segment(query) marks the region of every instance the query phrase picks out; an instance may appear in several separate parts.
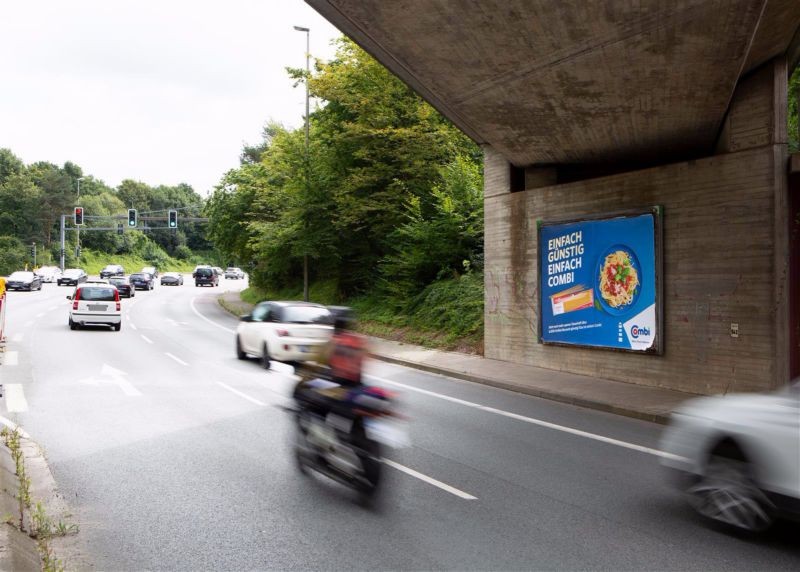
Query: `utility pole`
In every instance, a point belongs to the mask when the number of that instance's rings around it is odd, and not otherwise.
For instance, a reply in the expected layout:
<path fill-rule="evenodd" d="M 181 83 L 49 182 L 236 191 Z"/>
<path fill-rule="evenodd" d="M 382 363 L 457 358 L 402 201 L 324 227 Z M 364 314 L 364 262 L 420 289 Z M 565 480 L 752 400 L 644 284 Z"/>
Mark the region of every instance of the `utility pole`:
<path fill-rule="evenodd" d="M 307 37 L 306 62 L 305 95 L 305 179 L 307 198 L 310 193 L 310 159 L 309 136 L 309 88 L 310 66 L 310 28 L 294 26 L 295 31 L 305 32 Z M 303 259 L 303 301 L 309 301 L 308 266 L 308 255 L 306 252 Z"/>
<path fill-rule="evenodd" d="M 76 257 L 80 257 L 80 226 L 78 226 L 76 232 L 76 238 L 77 242 L 76 249 Z M 80 205 L 80 182 L 84 178 L 80 177 L 76 179 L 77 185 L 77 198 L 76 202 Z M 62 270 L 63 272 L 63 267 Z"/>

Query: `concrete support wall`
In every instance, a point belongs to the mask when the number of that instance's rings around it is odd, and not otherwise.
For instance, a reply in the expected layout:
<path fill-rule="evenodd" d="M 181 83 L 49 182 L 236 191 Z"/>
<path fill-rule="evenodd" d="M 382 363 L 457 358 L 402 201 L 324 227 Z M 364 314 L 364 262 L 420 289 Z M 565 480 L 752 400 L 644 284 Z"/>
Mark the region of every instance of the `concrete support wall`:
<path fill-rule="evenodd" d="M 496 154 L 486 148 L 485 248 L 486 256 L 485 357 L 647 385 L 667 387 L 695 393 L 712 393 L 771 389 L 788 379 L 788 222 L 785 130 L 779 127 L 781 105 L 785 111 L 785 89 L 781 99 L 779 75 L 786 72 L 780 61 L 772 63 L 743 83 L 732 98 L 731 111 L 721 132 L 717 155 L 698 160 L 583 181 L 510 193 Z M 653 206 L 664 207 L 664 356 L 640 355 L 601 350 L 551 346 L 538 343 L 537 219 L 554 220 Z M 739 338 L 730 337 L 731 323 L 738 323 Z"/>

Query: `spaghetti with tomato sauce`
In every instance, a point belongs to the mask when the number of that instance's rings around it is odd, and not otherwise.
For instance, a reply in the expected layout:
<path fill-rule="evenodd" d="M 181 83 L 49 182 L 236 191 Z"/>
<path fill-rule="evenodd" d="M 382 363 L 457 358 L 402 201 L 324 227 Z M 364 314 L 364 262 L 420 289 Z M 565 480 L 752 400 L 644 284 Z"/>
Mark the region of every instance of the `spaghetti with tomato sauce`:
<path fill-rule="evenodd" d="M 630 304 L 633 300 L 639 281 L 637 270 L 632 264 L 630 255 L 621 249 L 606 255 L 600 274 L 600 293 L 607 304 L 613 308 L 618 308 Z"/>

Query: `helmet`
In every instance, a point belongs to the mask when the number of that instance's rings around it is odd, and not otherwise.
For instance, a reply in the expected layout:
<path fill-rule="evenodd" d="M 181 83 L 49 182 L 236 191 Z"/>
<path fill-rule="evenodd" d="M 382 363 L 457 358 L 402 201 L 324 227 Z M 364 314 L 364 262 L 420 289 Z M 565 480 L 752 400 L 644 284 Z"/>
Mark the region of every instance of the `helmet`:
<path fill-rule="evenodd" d="M 352 329 L 355 323 L 355 314 L 352 308 L 343 306 L 330 306 L 328 308 L 331 313 L 333 326 L 335 331 Z"/>

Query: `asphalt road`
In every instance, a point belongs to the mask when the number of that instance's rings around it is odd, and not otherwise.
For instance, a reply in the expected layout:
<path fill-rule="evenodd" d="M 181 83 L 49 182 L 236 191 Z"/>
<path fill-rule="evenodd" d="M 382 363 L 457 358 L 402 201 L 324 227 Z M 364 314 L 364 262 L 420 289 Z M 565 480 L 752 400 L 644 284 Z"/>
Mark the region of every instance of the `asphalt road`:
<path fill-rule="evenodd" d="M 243 282 L 224 281 L 219 288 L 160 287 L 123 302 L 122 332 L 105 329 L 70 331 L 67 322 L 69 288 L 46 284 L 41 292 L 10 293 L 6 329 L 12 356 L 0 370 L 3 383 L 21 386 L 0 405 L 0 415 L 16 421 L 43 447 L 61 492 L 71 506 L 92 562 L 103 570 L 384 569 L 538 569 L 732 570 L 797 569 L 800 561 L 796 527 L 784 527 L 762 540 L 732 536 L 697 519 L 665 481 L 657 460 L 660 426 L 380 363 L 369 365 L 374 381 L 400 391 L 413 446 L 391 452 L 383 500 L 375 510 L 361 507 L 348 490 L 323 478 L 300 476 L 291 456 L 291 417 L 281 409 L 294 382 L 290 368 L 279 364 L 269 373 L 252 360 L 242 363 L 233 355 L 236 320 L 218 306 L 215 296 L 225 288 L 242 288 Z"/>

